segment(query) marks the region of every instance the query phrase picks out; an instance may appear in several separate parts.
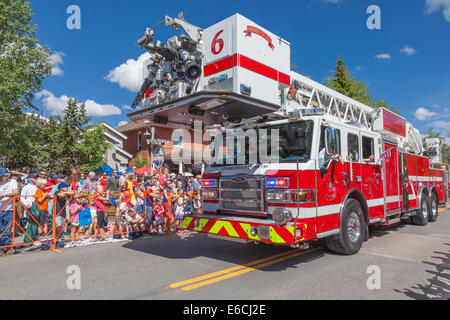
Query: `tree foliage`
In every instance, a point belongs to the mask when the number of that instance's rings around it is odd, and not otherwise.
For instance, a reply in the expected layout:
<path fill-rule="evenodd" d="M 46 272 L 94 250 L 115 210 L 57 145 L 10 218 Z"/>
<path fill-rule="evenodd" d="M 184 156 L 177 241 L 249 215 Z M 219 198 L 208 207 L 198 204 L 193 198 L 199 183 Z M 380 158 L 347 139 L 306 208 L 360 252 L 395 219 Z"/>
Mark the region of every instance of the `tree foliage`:
<path fill-rule="evenodd" d="M 51 117 L 43 126 L 41 133 L 41 145 L 37 154 L 39 161 L 46 170 L 55 169 L 61 172 L 69 173 L 72 168 L 80 168 L 86 171 L 97 169 L 106 162 L 104 157 L 105 151 L 112 146 L 107 143 L 103 134 L 105 129 L 102 125 L 86 126 L 91 118 L 86 115 L 86 109 L 84 104 L 77 103 L 76 99 L 70 98 L 62 116 Z"/>
<path fill-rule="evenodd" d="M 32 17 L 29 1 L 25 0 L 1 0 L 0 5 L 0 136 L 0 155 L 7 155 L 10 161 L 14 162 L 21 159 L 27 163 L 26 155 L 30 147 L 30 137 L 27 133 L 28 123 L 24 121 L 22 111 L 36 108 L 31 103 L 35 93 L 41 89 L 43 79 L 51 74 L 52 65 L 49 58 L 50 50 L 39 45 L 39 41 L 35 38 L 36 26 L 31 25 Z"/>
<path fill-rule="evenodd" d="M 336 73 L 333 75 L 326 78 L 325 85 L 330 88 L 371 107 L 376 108 L 383 107 L 392 111 L 400 115 L 402 113 L 398 107 L 390 106 L 383 100 L 379 98 L 372 100 L 372 95 L 367 86 L 363 81 L 357 81 L 355 78 L 351 77 L 351 73 L 348 69 L 344 64 L 343 57 L 341 56 L 337 60 Z"/>

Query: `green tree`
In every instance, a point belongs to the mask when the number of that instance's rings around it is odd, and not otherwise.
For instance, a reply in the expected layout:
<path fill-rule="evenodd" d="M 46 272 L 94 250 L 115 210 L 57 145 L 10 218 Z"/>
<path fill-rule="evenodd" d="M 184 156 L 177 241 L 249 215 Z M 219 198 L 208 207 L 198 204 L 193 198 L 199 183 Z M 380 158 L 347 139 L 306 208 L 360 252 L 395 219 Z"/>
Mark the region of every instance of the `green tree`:
<path fill-rule="evenodd" d="M 70 98 L 62 116 L 52 117 L 47 123 L 42 131 L 42 146 L 40 151 L 42 162 L 47 169 L 55 169 L 68 174 L 72 168 L 80 168 L 87 171 L 99 168 L 105 161 L 104 155 L 106 150 L 111 146 L 107 143 L 103 134 L 105 129 L 102 125 L 97 125 L 86 127 L 91 118 L 86 115 L 86 109 L 84 104 L 77 103 L 76 99 Z"/>
<path fill-rule="evenodd" d="M 371 105 L 371 94 L 368 90 L 367 85 L 362 81 L 358 81 L 351 77 L 351 73 L 344 64 L 343 57 L 339 56 L 337 63 L 335 75 L 330 76 L 326 78 L 325 85 L 328 87 L 343 94 L 360 102 L 367 105 Z"/>
<path fill-rule="evenodd" d="M 379 98 L 372 101 L 371 93 L 368 89 L 368 86 L 363 81 L 359 81 L 352 77 L 351 78 L 351 73 L 348 69 L 344 64 L 343 56 L 340 56 L 337 61 L 336 70 L 335 74 L 330 76 L 326 78 L 325 83 L 326 86 L 345 95 L 373 108 L 383 107 L 388 109 L 400 115 L 401 115 L 400 109 L 396 106 L 392 107 L 388 105 L 385 101 Z"/>
<path fill-rule="evenodd" d="M 97 124 L 90 127 L 83 133 L 81 141 L 78 145 L 78 149 L 80 157 L 79 162 L 79 167 L 85 171 L 89 171 L 100 168 L 106 161 L 105 156 L 105 151 L 112 146 L 105 140 L 104 132 L 106 131 L 105 127 L 99 124 Z"/>
<path fill-rule="evenodd" d="M 135 165 L 137 169 L 138 167 L 138 169 L 149 165 L 148 161 L 145 159 L 142 160 L 138 158 L 135 159 Z"/>
<path fill-rule="evenodd" d="M 29 109 L 36 109 L 32 104 L 33 97 L 42 87 L 42 82 L 44 78 L 51 74 L 50 51 L 47 47 L 40 46 L 39 41 L 35 38 L 36 26 L 31 24 L 32 20 L 32 14 L 29 1 L 25 0 L 1 0 L 0 5 L 0 136 L 0 155 L 6 155 L 9 161 L 15 166 L 21 164 L 24 159 L 23 151 L 27 149 L 27 139 L 22 139 L 19 135 L 27 131 L 27 124 L 23 119 L 23 111 Z"/>

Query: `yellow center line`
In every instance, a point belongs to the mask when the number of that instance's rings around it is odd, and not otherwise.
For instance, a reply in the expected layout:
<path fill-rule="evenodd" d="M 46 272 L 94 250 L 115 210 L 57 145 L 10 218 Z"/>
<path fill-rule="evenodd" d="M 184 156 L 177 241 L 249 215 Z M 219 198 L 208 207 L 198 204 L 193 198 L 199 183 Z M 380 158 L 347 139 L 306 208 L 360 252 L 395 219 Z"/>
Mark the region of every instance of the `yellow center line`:
<path fill-rule="evenodd" d="M 244 269 L 218 277 L 204 281 L 191 285 L 182 288 L 183 291 L 189 291 L 201 287 L 214 283 L 234 277 L 256 270 L 284 261 L 289 259 L 319 250 L 321 248 L 315 248 L 305 251 L 298 251 L 289 255 L 281 257 L 277 259 L 255 265 L 254 267 L 248 267 Z"/>
<path fill-rule="evenodd" d="M 447 208 L 442 208 L 438 210 L 439 213 L 444 211 L 448 209 L 450 209 L 450 206 L 445 207 Z"/>
<path fill-rule="evenodd" d="M 175 288 L 196 282 L 210 278 L 214 277 L 230 272 L 243 268 L 252 266 L 263 262 L 277 258 L 283 256 L 291 254 L 294 252 L 297 252 L 297 250 L 291 250 L 271 256 L 251 262 L 226 269 L 194 278 L 179 282 L 169 285 L 171 286 L 168 287 Z"/>

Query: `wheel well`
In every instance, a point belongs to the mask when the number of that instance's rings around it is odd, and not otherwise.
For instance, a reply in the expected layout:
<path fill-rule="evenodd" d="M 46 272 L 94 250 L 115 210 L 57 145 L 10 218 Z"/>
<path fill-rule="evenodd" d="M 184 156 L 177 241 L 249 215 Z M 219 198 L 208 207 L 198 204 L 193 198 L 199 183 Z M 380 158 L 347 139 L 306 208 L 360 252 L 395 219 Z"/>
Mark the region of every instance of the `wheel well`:
<path fill-rule="evenodd" d="M 369 224 L 369 213 L 367 203 L 364 197 L 360 192 L 355 190 L 348 194 L 347 198 L 345 199 L 344 203 L 349 199 L 353 199 L 359 202 L 360 205 L 363 211 L 366 224 Z"/>
<path fill-rule="evenodd" d="M 435 195 L 438 202 L 439 204 L 439 197 L 437 191 L 436 186 L 433 186 L 430 194 L 430 197 L 432 193 L 433 194 Z"/>

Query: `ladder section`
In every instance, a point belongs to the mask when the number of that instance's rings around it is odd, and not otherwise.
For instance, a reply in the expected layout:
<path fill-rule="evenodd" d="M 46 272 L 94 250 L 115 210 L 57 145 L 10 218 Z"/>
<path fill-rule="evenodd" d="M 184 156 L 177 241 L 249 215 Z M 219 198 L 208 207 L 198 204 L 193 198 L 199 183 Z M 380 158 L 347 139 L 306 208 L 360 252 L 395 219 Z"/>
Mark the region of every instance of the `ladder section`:
<path fill-rule="evenodd" d="M 367 129 L 371 129 L 372 108 L 331 89 L 302 75 L 292 72 L 291 73 L 292 82 L 287 94 L 287 101 L 281 110 L 285 115 L 296 114 L 300 116 L 307 114 L 306 110 L 319 111 L 323 109 L 324 113 L 335 117 L 337 121 L 361 126 Z"/>

